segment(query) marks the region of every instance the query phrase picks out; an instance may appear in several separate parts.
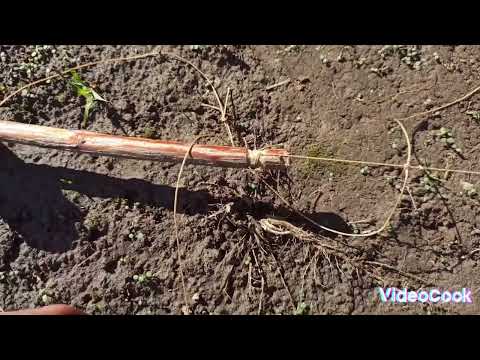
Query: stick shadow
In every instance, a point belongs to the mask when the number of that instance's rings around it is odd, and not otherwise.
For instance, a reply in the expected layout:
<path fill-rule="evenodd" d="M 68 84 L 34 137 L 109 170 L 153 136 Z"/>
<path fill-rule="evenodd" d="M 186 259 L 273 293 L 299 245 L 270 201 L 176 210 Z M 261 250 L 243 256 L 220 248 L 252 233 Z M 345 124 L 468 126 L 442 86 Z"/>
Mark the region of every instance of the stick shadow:
<path fill-rule="evenodd" d="M 10 228 L 19 235 L 31 247 L 51 252 L 64 252 L 71 248 L 73 242 L 79 238 L 79 227 L 85 215 L 77 206 L 66 198 L 62 190 L 72 190 L 90 197 L 113 198 L 121 198 L 147 205 L 172 209 L 175 189 L 169 186 L 153 184 L 143 180 L 115 178 L 86 171 L 25 163 L 15 155 L 6 147 L 0 144 L 0 217 L 9 224 Z M 192 214 L 196 213 L 203 214 L 207 212 L 207 204 L 212 201 L 212 197 L 205 191 L 192 191 L 184 189 L 180 191 L 178 213 Z"/>
<path fill-rule="evenodd" d="M 49 252 L 60 253 L 71 249 L 72 245 L 80 236 L 79 231 L 85 215 L 84 211 L 65 197 L 63 190 L 72 190 L 89 197 L 112 198 L 121 198 L 147 205 L 173 210 L 175 188 L 164 185 L 158 185 L 139 179 L 122 179 L 85 171 L 27 163 L 20 159 L 5 146 L 0 143 L 0 216 L 21 239 L 31 247 Z M 182 188 L 179 195 L 177 212 L 189 215 L 198 214 L 208 214 L 208 204 L 219 202 L 206 190 L 193 191 Z M 275 208 L 269 203 L 259 202 L 254 204 L 254 216 L 259 218 L 269 213 L 275 213 L 300 226 L 312 227 L 287 208 Z M 331 213 L 307 213 L 306 215 L 323 225 L 342 231 L 351 232 L 346 222 L 338 215 Z M 234 199 L 239 212 L 245 212 L 241 199 Z M 319 229 L 311 227 L 312 232 Z"/>

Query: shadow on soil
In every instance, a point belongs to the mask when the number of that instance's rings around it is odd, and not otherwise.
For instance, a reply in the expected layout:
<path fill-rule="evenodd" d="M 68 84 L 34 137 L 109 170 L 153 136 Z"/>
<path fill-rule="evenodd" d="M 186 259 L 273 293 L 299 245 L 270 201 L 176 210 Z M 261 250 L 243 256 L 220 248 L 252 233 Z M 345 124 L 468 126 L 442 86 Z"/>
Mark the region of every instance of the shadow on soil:
<path fill-rule="evenodd" d="M 85 216 L 77 206 L 66 198 L 61 190 L 71 190 L 90 197 L 113 198 L 123 198 L 146 205 L 168 208 L 173 208 L 174 188 L 167 186 L 157 185 L 138 179 L 121 179 L 84 171 L 53 167 L 46 165 L 27 164 L 17 157 L 6 147 L 0 144 L 0 217 L 8 223 L 12 230 L 18 233 L 29 246 L 52 252 L 62 252 L 71 248 L 72 242 L 78 239 L 79 235 L 77 228 Z M 187 214 L 198 213 L 206 213 L 211 197 L 206 191 L 192 191 L 184 190 L 180 192 L 178 212 Z"/>
<path fill-rule="evenodd" d="M 175 188 L 163 185 L 156 185 L 140 179 L 122 179 L 80 170 L 75 170 L 44 165 L 28 164 L 17 157 L 5 146 L 0 143 L 0 218 L 7 222 L 12 230 L 20 235 L 23 240 L 31 247 L 51 252 L 63 252 L 70 249 L 73 242 L 79 238 L 78 230 L 85 216 L 78 206 L 66 198 L 61 190 L 71 190 L 90 197 L 111 198 L 122 198 L 145 205 L 173 209 Z M 207 214 L 209 204 L 219 201 L 205 190 L 193 191 L 182 189 L 179 194 L 178 212 L 186 214 Z M 342 231 L 351 231 L 342 217 L 332 213 L 313 213 L 306 215 L 323 225 Z M 298 216 L 285 208 L 275 208 L 270 204 L 261 202 L 255 205 L 255 213 L 259 216 L 275 212 L 298 225 L 309 227 L 308 224 L 302 223 Z"/>

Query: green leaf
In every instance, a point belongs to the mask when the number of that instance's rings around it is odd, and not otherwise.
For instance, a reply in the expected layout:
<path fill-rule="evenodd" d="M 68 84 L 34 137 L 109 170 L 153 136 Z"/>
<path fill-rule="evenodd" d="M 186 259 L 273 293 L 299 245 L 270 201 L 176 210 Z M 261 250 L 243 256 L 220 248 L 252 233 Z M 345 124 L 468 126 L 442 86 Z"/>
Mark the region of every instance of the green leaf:
<path fill-rule="evenodd" d="M 307 304 L 303 302 L 298 304 L 296 310 L 294 311 L 294 315 L 309 315 L 310 310 L 310 306 Z"/>
<path fill-rule="evenodd" d="M 74 70 L 71 71 L 72 76 L 72 80 L 70 81 L 75 82 L 82 83 L 81 79 L 77 72 Z"/>
<path fill-rule="evenodd" d="M 94 100 L 99 101 L 107 102 L 107 100 L 106 100 L 102 97 L 96 92 L 92 89 L 91 88 L 91 92 L 93 96 Z"/>
<path fill-rule="evenodd" d="M 106 100 L 90 87 L 84 83 L 78 74 L 75 70 L 71 71 L 72 77 L 70 83 L 75 89 L 78 96 L 85 98 L 85 103 L 84 110 L 82 127 L 85 128 L 87 124 L 88 119 L 95 106 L 97 101 L 107 102 Z"/>
<path fill-rule="evenodd" d="M 480 111 L 467 111 L 466 114 L 472 117 L 474 120 L 479 121 L 480 121 Z"/>

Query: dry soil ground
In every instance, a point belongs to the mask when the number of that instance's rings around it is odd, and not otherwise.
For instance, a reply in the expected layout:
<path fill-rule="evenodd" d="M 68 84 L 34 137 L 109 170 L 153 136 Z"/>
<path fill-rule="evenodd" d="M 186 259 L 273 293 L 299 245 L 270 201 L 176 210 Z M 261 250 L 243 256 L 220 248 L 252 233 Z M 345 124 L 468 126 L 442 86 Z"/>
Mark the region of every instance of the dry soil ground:
<path fill-rule="evenodd" d="M 349 232 L 360 232 L 380 226 L 398 193 L 401 170 L 293 160 L 288 175 L 186 165 L 179 202 L 180 241 L 189 301 L 195 314 L 245 314 L 478 313 L 479 303 L 480 207 L 475 191 L 466 194 L 464 182 L 480 185 L 480 178 L 468 175 L 433 173 L 439 182 L 418 170 L 411 172 L 409 191 L 384 234 L 368 238 L 338 238 L 309 225 L 281 202 L 265 185 L 262 179 L 273 186 L 296 208 L 322 224 Z M 222 97 L 229 88 L 233 89 L 228 113 L 237 146 L 281 146 L 296 154 L 399 163 L 406 159 L 406 142 L 393 119 L 436 107 L 461 96 L 479 84 L 480 47 L 471 46 L 284 46 L 0 46 L 0 97 L 30 81 L 83 62 L 165 49 L 189 59 L 211 77 Z M 173 230 L 173 195 L 179 164 L 106 158 L 11 144 L 0 144 L 0 307 L 7 310 L 57 302 L 72 304 L 93 314 L 182 314 L 183 296 Z M 200 104 L 215 101 L 206 82 L 191 68 L 170 59 L 150 58 L 126 63 L 102 65 L 80 71 L 80 76 L 111 103 L 94 111 L 86 127 L 91 131 L 191 141 L 198 135 L 208 135 L 202 142 L 228 145 L 228 138 L 216 112 Z M 414 162 L 452 168 L 479 169 L 480 122 L 476 119 L 480 94 L 441 112 L 405 122 L 414 142 Z M 0 110 L 0 119 L 78 129 L 82 120 L 83 103 L 65 79 L 50 82 L 17 96 Z M 406 273 L 424 279 L 429 285 L 444 288 L 472 288 L 474 305 L 381 304 L 374 288 L 378 286 L 428 287 Z M 262 232 L 258 221 L 269 216 L 279 217 L 318 236 L 327 236 L 332 245 L 342 240 L 353 247 L 342 257 L 326 256 L 309 244 L 290 235 L 279 236 Z M 395 269 L 354 267 L 347 259 L 381 262 Z M 438 136 L 441 126 L 451 131 L 450 147 Z M 285 80 L 291 82 L 266 90 L 270 86 Z M 454 143 L 462 154 L 451 148 Z"/>

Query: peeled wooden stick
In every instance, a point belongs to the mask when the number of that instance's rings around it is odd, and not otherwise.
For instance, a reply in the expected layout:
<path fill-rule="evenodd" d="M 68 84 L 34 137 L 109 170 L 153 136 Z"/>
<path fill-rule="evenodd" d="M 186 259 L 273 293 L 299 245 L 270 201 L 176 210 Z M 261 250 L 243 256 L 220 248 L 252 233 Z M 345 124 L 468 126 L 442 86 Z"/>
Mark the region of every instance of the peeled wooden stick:
<path fill-rule="evenodd" d="M 154 140 L 143 138 L 112 135 L 80 130 L 71 130 L 6 121 L 0 121 L 0 141 L 4 141 L 90 154 L 100 156 L 108 156 L 170 162 L 181 162 L 186 152 L 191 148 L 189 144 L 173 141 Z M 226 146 L 204 145 L 195 145 L 190 153 L 189 163 L 221 167 L 280 169 L 285 168 L 289 164 L 287 151 L 282 149 L 249 150 L 244 148 Z"/>

